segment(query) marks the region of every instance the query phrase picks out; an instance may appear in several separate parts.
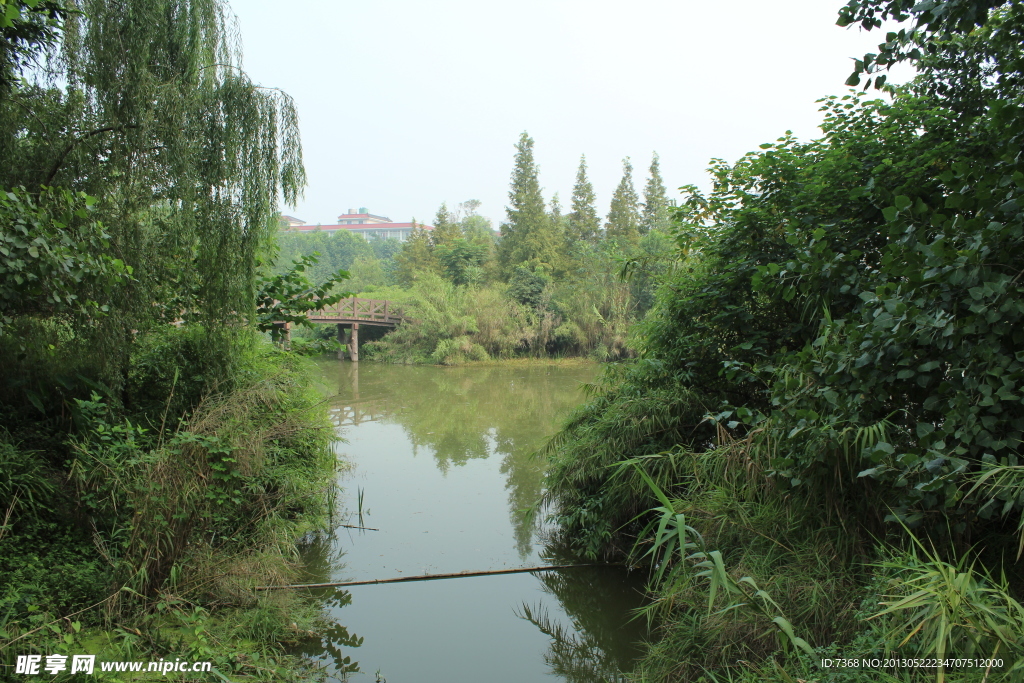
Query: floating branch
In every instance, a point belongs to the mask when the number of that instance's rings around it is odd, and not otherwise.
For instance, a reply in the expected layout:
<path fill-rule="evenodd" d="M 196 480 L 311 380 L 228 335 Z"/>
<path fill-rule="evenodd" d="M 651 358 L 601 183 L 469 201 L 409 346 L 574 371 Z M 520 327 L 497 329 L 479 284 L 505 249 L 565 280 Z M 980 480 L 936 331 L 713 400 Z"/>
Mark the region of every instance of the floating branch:
<path fill-rule="evenodd" d="M 556 565 L 546 565 L 533 567 L 479 571 L 466 571 L 454 573 L 434 574 L 415 576 L 368 580 L 341 582 L 271 586 L 257 586 L 254 590 L 270 590 L 300 588 L 320 588 L 403 582 L 434 580 L 506 574 L 523 573 L 577 568 L 581 567 L 616 566 L 607 564 L 592 563 L 590 564 Z"/>
<path fill-rule="evenodd" d="M 364 530 L 368 530 L 379 531 L 379 529 L 360 526 L 354 525 L 342 524 L 338 527 L 353 529 Z"/>

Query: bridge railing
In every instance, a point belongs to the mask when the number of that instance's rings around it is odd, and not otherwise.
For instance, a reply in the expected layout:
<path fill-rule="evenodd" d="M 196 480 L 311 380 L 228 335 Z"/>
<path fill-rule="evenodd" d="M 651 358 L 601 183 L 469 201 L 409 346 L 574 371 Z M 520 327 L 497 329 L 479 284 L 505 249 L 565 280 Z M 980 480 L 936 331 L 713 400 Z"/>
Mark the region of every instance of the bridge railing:
<path fill-rule="evenodd" d="M 386 300 L 373 300 L 351 297 L 353 298 L 344 299 L 319 311 L 311 311 L 308 316 L 310 320 L 337 320 L 375 322 L 381 324 L 398 324 L 404 321 L 405 317 L 395 311 L 392 303 Z"/>

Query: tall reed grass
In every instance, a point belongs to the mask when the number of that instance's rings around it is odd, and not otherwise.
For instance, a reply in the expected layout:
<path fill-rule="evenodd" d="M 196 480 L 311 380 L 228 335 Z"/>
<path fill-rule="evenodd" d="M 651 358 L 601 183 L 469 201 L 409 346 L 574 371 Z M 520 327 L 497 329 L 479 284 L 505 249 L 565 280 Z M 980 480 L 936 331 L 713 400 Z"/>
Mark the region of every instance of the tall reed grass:
<path fill-rule="evenodd" d="M 286 583 L 298 575 L 296 542 L 328 530 L 337 461 L 331 446 L 335 436 L 307 363 L 254 337 L 239 336 L 231 375 L 205 392 L 195 374 L 179 371 L 182 350 L 190 348 L 196 335 L 190 329 L 159 329 L 160 343 L 140 343 L 121 401 L 95 391 L 89 396 L 69 399 L 64 420 L 53 419 L 45 436 L 9 421 L 19 432 L 0 436 L 0 461 L 18 465 L 0 470 L 0 503 L 4 504 L 0 542 L 0 664 L 13 664 L 13 652 L 98 652 L 107 659 L 144 659 L 139 653 L 176 654 L 214 660 L 220 672 L 259 680 L 298 680 L 310 671 L 297 660 L 283 657 L 282 643 L 309 637 L 308 629 L 321 617 L 292 596 L 255 596 L 251 588 L 259 583 Z M 163 383 L 164 404 L 155 401 L 160 387 L 135 385 L 155 378 Z M 166 637 L 187 626 L 183 640 Z"/>

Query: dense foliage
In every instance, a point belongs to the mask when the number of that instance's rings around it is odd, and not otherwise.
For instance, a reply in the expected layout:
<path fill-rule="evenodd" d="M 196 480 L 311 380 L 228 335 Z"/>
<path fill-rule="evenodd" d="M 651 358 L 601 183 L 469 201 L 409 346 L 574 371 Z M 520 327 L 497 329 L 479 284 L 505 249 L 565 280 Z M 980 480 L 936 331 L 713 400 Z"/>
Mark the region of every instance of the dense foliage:
<path fill-rule="evenodd" d="M 273 250 L 278 200 L 294 201 L 304 181 L 294 108 L 285 94 L 254 85 L 243 73 L 228 9 L 220 0 L 141 2 L 11 0 L 0 4 L 0 266 L 0 543 L 0 679 L 12 679 L 16 655 L 90 653 L 110 661 L 180 654 L 193 660 L 212 660 L 220 677 L 297 680 L 309 667 L 283 654 L 282 645 L 319 616 L 289 597 L 252 598 L 252 584 L 293 577 L 295 542 L 324 528 L 331 510 L 333 432 L 303 364 L 272 346 L 257 330 L 279 320 L 302 321 L 312 297 L 328 293 L 302 278 L 308 259 L 276 278 L 260 272 Z"/>
<path fill-rule="evenodd" d="M 121 4 L 84 0 L 70 4 L 60 28 L 61 44 L 39 43 L 35 59 L 11 64 L 25 80 L 0 98 L 0 186 L 13 194 L 21 186 L 38 205 L 36 228 L 73 210 L 64 193 L 87 194 L 88 216 L 73 216 L 79 240 L 103 240 L 103 244 L 81 244 L 96 262 L 76 268 L 50 239 L 51 247 L 29 245 L 33 269 L 69 270 L 82 292 L 64 292 L 82 302 L 96 300 L 106 311 L 80 327 L 78 352 L 98 360 L 103 381 L 115 387 L 124 382 L 130 333 L 180 317 L 203 324 L 220 360 L 209 363 L 208 373 L 226 370 L 230 334 L 221 334 L 225 321 L 252 316 L 257 262 L 274 230 L 278 198 L 294 201 L 304 181 L 294 107 L 286 94 L 254 85 L 243 73 L 229 13 L 218 0 Z M 105 259 L 131 275 L 96 299 L 96 279 L 89 274 Z M 52 291 L 22 290 L 18 306 L 33 310 L 52 306 Z M 16 222 L 1 225 L 5 242 L 18 239 Z M 8 267 L 3 280 L 25 278 L 17 269 Z M 102 236 L 88 224 L 102 222 Z M 32 236 L 46 240 L 45 231 Z"/>
<path fill-rule="evenodd" d="M 591 555 L 627 551 L 635 539 L 651 538 L 642 513 L 657 506 L 662 521 L 653 537 L 665 601 L 687 603 L 711 580 L 710 604 L 745 612 L 736 623 L 674 611 L 663 649 L 653 649 L 651 675 L 684 680 L 701 672 L 692 657 L 717 639 L 712 667 L 801 647 L 793 632 L 803 632 L 814 645 L 847 644 L 846 652 L 893 651 L 907 635 L 905 652 L 1000 651 L 1017 667 L 1024 667 L 1020 560 L 998 551 L 1011 533 L 1024 533 L 1024 481 L 1018 461 L 1024 417 L 1022 240 L 1024 236 L 1021 91 L 1024 9 L 1016 2 L 1001 4 L 955 2 L 850 2 L 840 21 L 873 27 L 881 18 L 916 19 L 918 29 L 889 34 L 881 52 L 857 64 L 878 83 L 879 68 L 904 58 L 915 61 L 921 76 L 878 101 L 861 94 L 823 99 L 823 138 L 803 143 L 787 135 L 734 163 L 713 165 L 714 189 L 706 196 L 692 187 L 675 215 L 679 268 L 664 280 L 656 307 L 639 334 L 639 360 L 611 374 L 555 441 L 550 495 L 565 533 Z M 969 611 L 956 618 L 938 609 L 950 596 L 954 576 L 972 591 L 963 608 L 1001 616 L 983 628 Z M 796 574 L 819 595 L 810 606 L 784 585 L 783 570 Z M 770 605 L 736 582 L 741 571 L 779 599 Z M 930 537 L 938 550 L 908 540 L 906 529 Z M 758 620 L 775 625 L 779 640 L 766 642 Z M 833 566 L 813 565 L 807 552 L 833 556 Z M 867 601 L 860 611 L 848 591 L 859 584 Z M 963 627 L 932 628 L 940 612 Z M 872 538 L 893 543 L 878 557 Z M 876 569 L 861 563 L 872 556 L 883 563 Z M 812 658 L 792 669 L 805 674 Z M 678 530 L 677 546 L 665 545 Z"/>

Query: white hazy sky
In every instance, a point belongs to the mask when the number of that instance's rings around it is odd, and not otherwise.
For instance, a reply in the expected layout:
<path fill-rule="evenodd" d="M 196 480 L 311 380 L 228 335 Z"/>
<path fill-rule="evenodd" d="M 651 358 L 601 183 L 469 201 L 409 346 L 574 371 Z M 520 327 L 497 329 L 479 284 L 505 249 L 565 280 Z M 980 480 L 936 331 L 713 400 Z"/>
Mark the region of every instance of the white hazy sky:
<path fill-rule="evenodd" d="M 515 144 L 524 129 L 533 137 L 545 199 L 557 191 L 564 207 L 569 204 L 580 154 L 585 154 L 601 213 L 606 213 L 626 155 L 632 159 L 636 189 L 640 194 L 655 150 L 671 197 L 682 184 L 708 185 L 706 167 L 711 158 L 735 159 L 790 130 L 804 140 L 820 134 L 817 98 L 844 93 L 853 58 L 873 49 L 884 35 L 834 26 L 841 0 L 734 0 L 726 3 L 689 0 L 517 0 L 513 2 L 454 0 L 230 0 L 241 30 L 247 72 L 258 84 L 282 88 L 297 100 L 309 183 L 303 201 L 284 211 L 311 223 L 331 223 L 349 208 L 366 207 L 395 221 L 431 221 L 440 203 L 481 199 L 480 213 L 499 223 L 504 219 Z"/>

